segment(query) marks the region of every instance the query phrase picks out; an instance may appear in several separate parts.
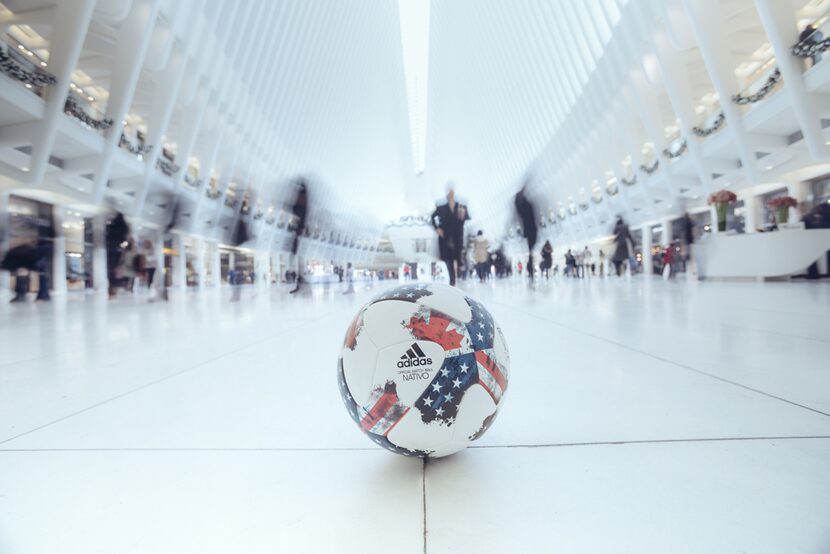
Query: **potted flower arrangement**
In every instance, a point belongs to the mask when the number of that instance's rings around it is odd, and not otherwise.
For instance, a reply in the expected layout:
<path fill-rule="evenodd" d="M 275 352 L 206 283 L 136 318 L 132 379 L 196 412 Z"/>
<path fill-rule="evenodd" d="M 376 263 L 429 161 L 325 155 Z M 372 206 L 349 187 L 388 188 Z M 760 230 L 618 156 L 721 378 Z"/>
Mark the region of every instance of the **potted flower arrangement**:
<path fill-rule="evenodd" d="M 797 200 L 790 196 L 785 196 L 781 197 L 777 197 L 772 199 L 768 202 L 768 206 L 775 211 L 776 223 L 787 223 L 789 218 L 789 207 L 797 207 Z"/>
<path fill-rule="evenodd" d="M 718 224 L 718 231 L 722 232 L 726 231 L 726 222 L 728 205 L 737 201 L 737 197 L 735 193 L 727 190 L 721 190 L 711 194 L 708 198 L 708 204 L 710 205 L 714 204 L 716 209 Z"/>

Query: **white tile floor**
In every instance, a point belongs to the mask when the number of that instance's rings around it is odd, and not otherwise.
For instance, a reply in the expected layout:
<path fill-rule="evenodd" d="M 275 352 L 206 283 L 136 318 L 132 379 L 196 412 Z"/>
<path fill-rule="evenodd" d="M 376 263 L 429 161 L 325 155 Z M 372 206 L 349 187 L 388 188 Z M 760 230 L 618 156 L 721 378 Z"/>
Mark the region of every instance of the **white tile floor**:
<path fill-rule="evenodd" d="M 349 296 L 320 288 L 298 299 L 279 292 L 229 304 L 223 291 L 176 297 L 167 305 L 77 298 L 48 305 L 0 306 L 0 554 L 363 552 L 718 552 L 830 553 L 830 293 L 829 283 L 670 283 L 636 280 L 553 281 L 531 292 L 519 283 L 466 287 L 489 307 L 504 330 L 512 355 L 510 392 L 497 422 L 477 446 L 450 458 L 423 463 L 380 450 L 355 428 L 340 401 L 335 376 L 337 352 L 352 314 L 378 289 Z"/>

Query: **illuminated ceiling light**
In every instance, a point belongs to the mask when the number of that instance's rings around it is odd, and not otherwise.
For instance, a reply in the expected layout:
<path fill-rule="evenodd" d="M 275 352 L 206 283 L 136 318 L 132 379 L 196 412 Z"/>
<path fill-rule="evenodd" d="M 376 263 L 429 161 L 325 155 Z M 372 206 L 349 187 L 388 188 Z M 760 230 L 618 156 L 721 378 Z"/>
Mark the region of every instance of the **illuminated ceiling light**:
<path fill-rule="evenodd" d="M 88 100 L 91 102 L 95 102 L 93 101 L 95 100 L 93 96 L 88 96 Z"/>
<path fill-rule="evenodd" d="M 407 94 L 410 131 L 415 173 L 420 176 L 425 171 L 427 117 L 428 109 L 427 99 L 428 92 L 429 31 L 430 23 L 430 0 L 398 0 L 404 70 Z"/>
<path fill-rule="evenodd" d="M 41 61 L 40 64 L 43 67 L 47 67 L 47 63 L 45 61 Z"/>
<path fill-rule="evenodd" d="M 24 50 L 25 52 L 25 47 L 21 44 L 19 44 L 18 47 L 20 50 Z"/>
<path fill-rule="evenodd" d="M 29 170 L 29 168 L 27 167 L 23 167 L 20 169 L 24 172 L 28 172 Z"/>

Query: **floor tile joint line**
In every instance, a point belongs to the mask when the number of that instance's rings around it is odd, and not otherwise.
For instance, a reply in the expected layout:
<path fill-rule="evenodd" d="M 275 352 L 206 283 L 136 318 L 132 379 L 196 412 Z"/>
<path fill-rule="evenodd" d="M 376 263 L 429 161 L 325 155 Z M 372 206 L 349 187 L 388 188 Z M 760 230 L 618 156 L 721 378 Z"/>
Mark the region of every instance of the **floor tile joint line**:
<path fill-rule="evenodd" d="M 773 394 L 713 374 L 657 355 L 652 353 L 629 346 L 611 339 L 572 327 L 560 322 L 499 302 L 494 302 L 496 303 L 516 310 L 525 315 L 551 323 L 574 332 L 600 340 L 630 351 L 691 371 L 756 393 L 825 416 L 830 417 L 830 413 L 825 412 Z"/>

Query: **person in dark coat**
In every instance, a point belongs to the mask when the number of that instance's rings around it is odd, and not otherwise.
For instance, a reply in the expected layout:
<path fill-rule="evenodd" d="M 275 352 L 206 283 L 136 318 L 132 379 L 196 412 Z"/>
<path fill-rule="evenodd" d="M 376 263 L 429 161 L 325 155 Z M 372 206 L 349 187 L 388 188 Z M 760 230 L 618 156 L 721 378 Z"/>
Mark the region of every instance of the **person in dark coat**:
<path fill-rule="evenodd" d="M 114 297 L 118 281 L 116 271 L 122 261 L 123 249 L 126 245 L 127 238 L 129 235 L 129 226 L 121 212 L 117 212 L 115 216 L 107 225 L 105 233 L 107 260 L 107 266 L 109 293 L 110 297 Z"/>
<path fill-rule="evenodd" d="M 799 45 L 810 46 L 816 45 L 824 39 L 823 33 L 819 32 L 814 25 L 811 24 L 806 26 L 804 30 L 800 33 L 798 43 Z M 821 61 L 821 53 L 817 53 L 810 57 L 811 63 L 811 68 Z"/>
<path fill-rule="evenodd" d="M 295 235 L 292 246 L 292 253 L 295 258 L 297 257 L 300 237 L 304 234 L 307 220 L 309 200 L 308 195 L 308 186 L 304 179 L 299 179 L 297 186 L 297 192 L 291 210 L 294 217 L 294 222 L 293 220 Z M 289 292 L 293 294 L 299 291 L 303 280 L 303 265 L 301 259 L 298 264 L 300 272 L 296 280 L 295 288 Z"/>
<path fill-rule="evenodd" d="M 553 252 L 553 248 L 549 240 L 546 240 L 541 252 L 542 258 L 542 262 L 540 268 L 544 274 L 546 279 L 549 278 L 549 274 L 552 267 Z"/>
<path fill-rule="evenodd" d="M 681 253 L 681 257 L 686 267 L 686 272 L 690 271 L 689 266 L 692 262 L 692 249 L 694 241 L 694 222 L 689 214 L 690 213 L 684 213 L 682 220 L 682 230 Z"/>
<path fill-rule="evenodd" d="M 53 262 L 54 242 L 56 234 L 53 222 L 49 221 L 39 229 L 37 245 L 37 264 L 36 269 L 39 274 L 39 285 L 36 300 L 41 301 L 46 301 L 50 300 L 49 290 L 50 288 L 50 277 L 51 271 L 49 267 Z"/>
<path fill-rule="evenodd" d="M 533 252 L 537 239 L 537 226 L 534 206 L 528 199 L 526 195 L 527 184 L 525 184 L 516 195 L 514 200 L 516 209 L 522 224 L 523 233 L 527 241 L 529 254 L 527 265 L 528 275 L 531 281 L 533 281 L 534 275 L 533 256 Z"/>
<path fill-rule="evenodd" d="M 459 218 L 459 206 L 456 202 L 453 188 L 449 186 L 447 196 L 447 203 L 437 206 L 430 219 L 439 239 L 439 255 L 441 259 L 447 266 L 450 284 L 455 287 L 456 281 L 455 265 L 460 255 L 461 245 L 458 241 L 459 232 L 457 228 L 462 227 L 463 234 L 463 224 Z"/>
<path fill-rule="evenodd" d="M 458 246 L 457 251 L 457 270 L 456 275 L 464 278 L 464 272 L 461 271 L 462 267 L 466 266 L 464 254 L 464 225 L 470 218 L 466 204 L 458 203 L 456 212 L 457 222 L 455 232 L 455 244 Z"/>
<path fill-rule="evenodd" d="M 614 230 L 616 249 L 612 259 L 618 276 L 622 276 L 622 265 L 630 256 L 629 242 L 633 241 L 628 227 L 620 215 L 615 225 Z M 633 271 L 633 266 L 630 270 Z"/>

